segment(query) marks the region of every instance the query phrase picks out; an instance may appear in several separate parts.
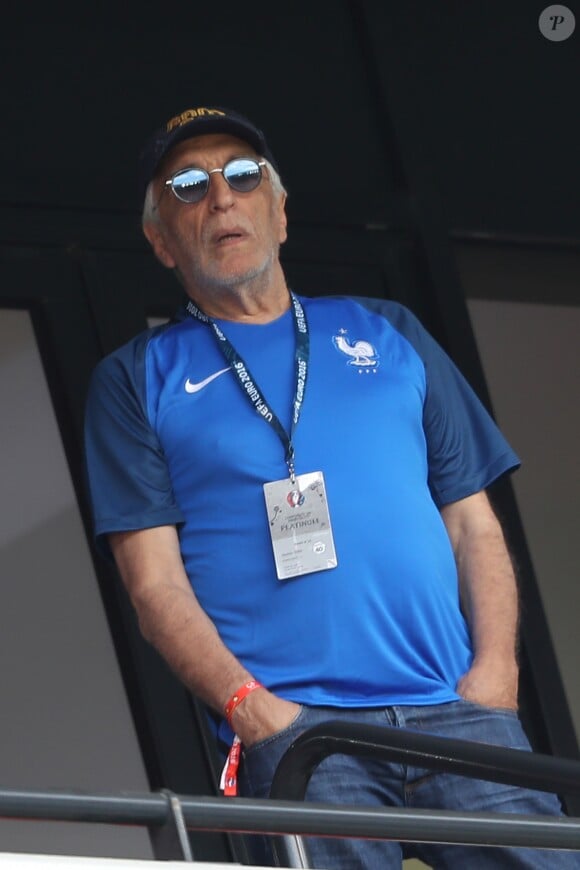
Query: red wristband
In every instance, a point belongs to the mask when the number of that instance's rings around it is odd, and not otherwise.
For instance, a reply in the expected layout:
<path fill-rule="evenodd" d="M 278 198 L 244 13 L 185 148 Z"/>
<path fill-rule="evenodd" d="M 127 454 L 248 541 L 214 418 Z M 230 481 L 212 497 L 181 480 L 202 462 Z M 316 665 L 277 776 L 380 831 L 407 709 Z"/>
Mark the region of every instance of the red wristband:
<path fill-rule="evenodd" d="M 226 704 L 225 707 L 225 715 L 228 722 L 231 726 L 231 716 L 238 705 L 252 692 L 256 689 L 263 688 L 262 684 L 255 680 L 249 680 L 234 693 Z"/>

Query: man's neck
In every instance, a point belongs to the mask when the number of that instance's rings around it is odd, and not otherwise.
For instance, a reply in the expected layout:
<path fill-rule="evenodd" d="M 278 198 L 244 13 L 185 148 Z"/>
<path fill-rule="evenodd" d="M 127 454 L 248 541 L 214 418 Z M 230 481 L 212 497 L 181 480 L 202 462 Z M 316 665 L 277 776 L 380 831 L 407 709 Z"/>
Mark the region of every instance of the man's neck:
<path fill-rule="evenodd" d="M 238 322 L 262 324 L 275 320 L 290 308 L 290 294 L 281 271 L 277 281 L 271 281 L 266 287 L 260 282 L 252 281 L 235 286 L 206 289 L 195 288 L 191 293 L 188 289 L 188 294 L 193 301 L 208 317 Z"/>

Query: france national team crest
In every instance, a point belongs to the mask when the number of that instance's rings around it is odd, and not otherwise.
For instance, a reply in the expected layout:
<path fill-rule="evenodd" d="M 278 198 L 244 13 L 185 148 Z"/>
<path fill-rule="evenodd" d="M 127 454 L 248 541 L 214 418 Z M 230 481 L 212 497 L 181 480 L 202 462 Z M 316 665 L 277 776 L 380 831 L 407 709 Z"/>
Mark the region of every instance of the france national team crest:
<path fill-rule="evenodd" d="M 379 365 L 379 356 L 375 348 L 370 342 L 359 339 L 353 341 L 348 338 L 346 329 L 339 329 L 338 335 L 333 336 L 332 340 L 334 345 L 337 350 L 348 358 L 347 365 L 357 368 L 359 373 L 375 373 Z"/>

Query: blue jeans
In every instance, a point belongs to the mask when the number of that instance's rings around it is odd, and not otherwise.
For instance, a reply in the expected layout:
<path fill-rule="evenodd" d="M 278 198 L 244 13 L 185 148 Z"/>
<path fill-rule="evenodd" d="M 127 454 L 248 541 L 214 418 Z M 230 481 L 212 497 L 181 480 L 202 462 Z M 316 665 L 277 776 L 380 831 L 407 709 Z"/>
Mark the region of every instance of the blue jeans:
<path fill-rule="evenodd" d="M 374 760 L 336 754 L 324 760 L 315 771 L 308 786 L 306 800 L 320 802 L 382 807 L 386 806 L 467 811 L 559 815 L 562 811 L 558 799 L 552 794 Z M 521 749 L 530 749 L 516 713 L 484 707 L 462 700 L 445 704 L 419 707 L 401 706 L 365 710 L 304 707 L 289 727 L 245 751 L 240 776 L 240 793 L 245 796 L 267 797 L 274 772 L 283 752 L 303 730 L 330 719 L 412 729 L 438 735 Z M 402 844 L 386 841 L 310 837 L 305 839 L 312 866 L 334 870 L 389 870 L 400 867 L 403 857 L 416 856 L 434 868 L 457 868 L 461 870 L 486 870 L 490 868 L 527 868 L 553 870 L 557 868 L 580 868 L 580 852 L 494 847 L 474 847 L 440 844 Z"/>

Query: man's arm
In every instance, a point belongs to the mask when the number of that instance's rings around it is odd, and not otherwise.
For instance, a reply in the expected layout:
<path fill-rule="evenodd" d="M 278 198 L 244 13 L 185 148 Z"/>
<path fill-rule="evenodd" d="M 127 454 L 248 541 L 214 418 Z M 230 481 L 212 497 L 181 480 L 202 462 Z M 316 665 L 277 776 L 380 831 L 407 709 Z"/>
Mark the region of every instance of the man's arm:
<path fill-rule="evenodd" d="M 440 510 L 453 547 L 458 568 L 462 607 L 471 631 L 474 649 L 474 660 L 471 668 L 458 682 L 457 691 L 464 698 L 487 706 L 517 708 L 518 665 L 516 660 L 518 620 L 518 597 L 515 577 L 511 561 L 500 525 L 484 491 L 445 506 Z"/>
<path fill-rule="evenodd" d="M 183 566 L 176 529 L 172 525 L 148 529 L 111 534 L 109 538 L 113 555 L 138 617 L 142 634 L 159 652 L 186 687 L 223 716 L 224 706 L 236 690 L 253 677 L 223 644 L 214 625 L 197 601 Z M 279 698 L 263 688 L 253 692 L 236 708 L 232 716 L 232 726 L 244 744 L 248 746 L 289 725 L 299 710 L 299 706 Z"/>

